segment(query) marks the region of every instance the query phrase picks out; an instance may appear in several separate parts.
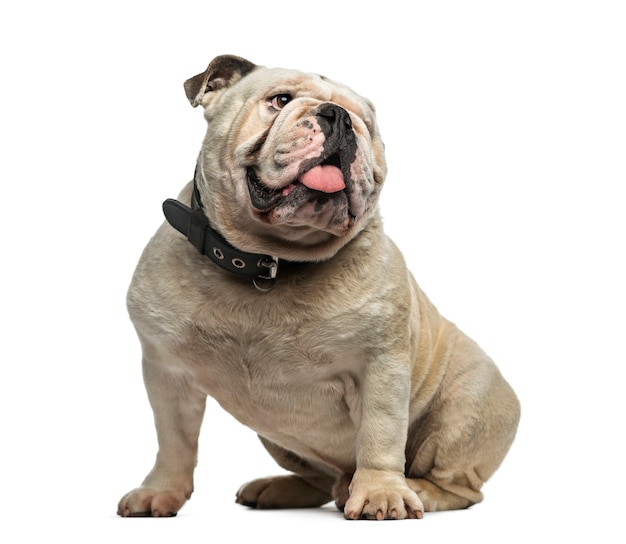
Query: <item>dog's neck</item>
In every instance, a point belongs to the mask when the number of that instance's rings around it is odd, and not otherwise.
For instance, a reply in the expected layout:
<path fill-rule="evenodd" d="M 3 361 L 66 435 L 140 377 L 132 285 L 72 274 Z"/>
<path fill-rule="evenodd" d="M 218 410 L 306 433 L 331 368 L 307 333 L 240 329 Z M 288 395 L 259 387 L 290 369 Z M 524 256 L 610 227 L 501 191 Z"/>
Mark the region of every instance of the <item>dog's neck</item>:
<path fill-rule="evenodd" d="M 279 266 L 293 266 L 301 263 L 289 261 L 268 255 L 248 253 L 234 247 L 216 230 L 212 228 L 205 214 L 196 181 L 196 172 L 191 202 L 191 208 L 174 199 L 167 199 L 163 204 L 163 212 L 170 225 L 187 237 L 188 241 L 202 254 L 209 258 L 212 262 L 230 273 L 251 278 L 255 287 L 262 291 L 270 290 L 273 286 L 278 274 Z"/>

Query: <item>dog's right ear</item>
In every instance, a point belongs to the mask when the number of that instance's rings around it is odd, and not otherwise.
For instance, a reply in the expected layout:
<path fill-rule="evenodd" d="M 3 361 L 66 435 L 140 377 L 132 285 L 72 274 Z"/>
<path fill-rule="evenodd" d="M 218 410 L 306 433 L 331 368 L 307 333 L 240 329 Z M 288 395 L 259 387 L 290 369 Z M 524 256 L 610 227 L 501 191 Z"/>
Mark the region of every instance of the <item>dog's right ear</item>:
<path fill-rule="evenodd" d="M 213 59 L 205 71 L 187 80 L 184 85 L 186 95 L 193 107 L 202 104 L 206 106 L 209 101 L 202 101 L 209 93 L 232 86 L 236 82 L 255 68 L 257 66 L 249 61 L 240 57 L 232 55 L 222 55 Z"/>

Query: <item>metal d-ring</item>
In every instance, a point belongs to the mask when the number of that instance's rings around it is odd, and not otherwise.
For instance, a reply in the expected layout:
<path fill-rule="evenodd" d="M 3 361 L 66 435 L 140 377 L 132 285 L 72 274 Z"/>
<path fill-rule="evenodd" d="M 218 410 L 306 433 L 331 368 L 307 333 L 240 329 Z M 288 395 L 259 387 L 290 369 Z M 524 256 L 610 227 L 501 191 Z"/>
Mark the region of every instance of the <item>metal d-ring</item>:
<path fill-rule="evenodd" d="M 276 279 L 266 277 L 258 276 L 253 278 L 253 284 L 255 288 L 261 292 L 267 292 L 271 291 L 274 287 L 276 283 Z"/>

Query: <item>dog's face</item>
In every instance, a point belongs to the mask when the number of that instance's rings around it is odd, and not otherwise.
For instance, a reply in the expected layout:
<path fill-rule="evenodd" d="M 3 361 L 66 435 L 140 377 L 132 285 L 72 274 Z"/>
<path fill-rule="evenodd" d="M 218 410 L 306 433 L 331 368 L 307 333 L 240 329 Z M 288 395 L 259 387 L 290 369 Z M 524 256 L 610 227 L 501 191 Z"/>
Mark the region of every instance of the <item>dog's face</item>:
<path fill-rule="evenodd" d="M 376 123 L 374 109 L 370 102 L 344 86 L 321 76 L 290 70 L 259 67 L 239 57 L 223 56 L 213 60 L 205 72 L 186 81 L 185 88 L 191 104 L 204 106 L 208 129 L 200 155 L 197 182 L 209 220 L 232 244 L 244 251 L 269 254 L 292 260 L 312 261 L 330 258 L 362 229 L 375 208 L 386 173 L 384 149 Z"/>

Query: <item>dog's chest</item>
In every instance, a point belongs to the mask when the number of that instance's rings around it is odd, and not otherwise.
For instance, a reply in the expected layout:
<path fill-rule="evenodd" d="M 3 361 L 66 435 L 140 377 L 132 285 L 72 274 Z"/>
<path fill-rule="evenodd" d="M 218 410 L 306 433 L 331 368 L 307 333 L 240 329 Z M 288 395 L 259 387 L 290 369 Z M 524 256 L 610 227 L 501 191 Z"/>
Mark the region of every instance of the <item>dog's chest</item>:
<path fill-rule="evenodd" d="M 285 446 L 296 450 L 309 447 L 332 436 L 342 436 L 347 448 L 353 448 L 356 423 L 360 418 L 360 394 L 356 378 L 360 358 L 359 348 L 351 334 L 337 331 L 337 316 L 325 317 L 318 311 L 309 312 L 286 307 L 279 311 L 270 309 L 264 313 L 240 305 L 238 314 L 215 312 L 196 322 L 188 332 L 187 350 L 194 354 L 197 382 L 230 413 L 245 425 Z M 332 457 L 339 452 L 326 451 L 325 455 Z"/>

